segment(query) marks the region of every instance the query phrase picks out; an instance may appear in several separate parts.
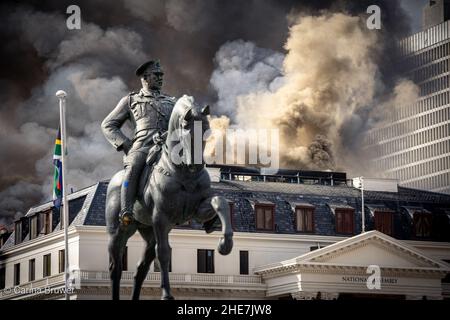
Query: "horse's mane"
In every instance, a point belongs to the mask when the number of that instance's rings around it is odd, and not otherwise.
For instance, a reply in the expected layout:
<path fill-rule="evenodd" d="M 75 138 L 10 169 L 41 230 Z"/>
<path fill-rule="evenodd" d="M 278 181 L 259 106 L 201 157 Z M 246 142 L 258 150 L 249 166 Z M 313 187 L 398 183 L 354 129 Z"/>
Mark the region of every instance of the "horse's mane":
<path fill-rule="evenodd" d="M 169 120 L 169 130 L 179 128 L 179 120 L 184 119 L 187 113 L 191 110 L 195 116 L 201 112 L 200 107 L 197 103 L 196 105 L 194 98 L 185 94 L 180 98 L 176 102 Z"/>

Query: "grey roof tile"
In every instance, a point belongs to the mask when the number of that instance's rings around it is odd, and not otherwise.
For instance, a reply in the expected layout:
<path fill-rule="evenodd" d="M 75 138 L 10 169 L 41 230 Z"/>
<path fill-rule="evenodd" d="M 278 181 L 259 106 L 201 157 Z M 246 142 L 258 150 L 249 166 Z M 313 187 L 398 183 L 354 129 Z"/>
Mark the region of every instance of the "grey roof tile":
<path fill-rule="evenodd" d="M 287 183 L 247 181 L 222 181 L 220 182 L 212 182 L 212 188 L 215 193 L 223 196 L 233 203 L 233 223 L 235 231 L 250 232 L 256 232 L 255 214 L 251 204 L 247 199 L 260 199 L 275 204 L 274 222 L 276 227 L 273 233 L 296 233 L 294 212 L 292 204 L 301 203 L 314 206 L 314 224 L 315 234 L 326 235 L 336 235 L 335 228 L 335 219 L 330 206 L 338 205 L 355 208 L 355 232 L 358 233 L 361 228 L 361 194 L 360 190 L 344 185 L 314 185 Z M 445 208 L 450 211 L 450 195 L 399 187 L 397 193 L 387 192 L 365 191 L 365 204 L 367 208 L 378 206 L 388 208 L 394 212 L 395 237 L 400 238 L 410 238 L 411 220 L 405 220 L 402 211 L 404 206 L 418 206 L 437 214 L 442 211 L 445 216 Z M 90 225 L 105 226 L 105 203 L 108 181 L 102 181 L 97 184 L 79 191 L 71 195 L 70 207 L 71 225 Z M 27 215 L 51 208 L 52 202 L 31 208 Z M 14 232 L 1 249 L 5 249 L 14 245 Z M 368 228 L 373 228 L 373 215 L 367 214 L 365 218 Z M 200 223 L 194 221 L 190 227 L 198 230 L 202 227 Z M 443 233 L 449 235 L 449 219 L 445 219 L 447 225 Z M 186 228 L 185 225 L 178 228 Z"/>

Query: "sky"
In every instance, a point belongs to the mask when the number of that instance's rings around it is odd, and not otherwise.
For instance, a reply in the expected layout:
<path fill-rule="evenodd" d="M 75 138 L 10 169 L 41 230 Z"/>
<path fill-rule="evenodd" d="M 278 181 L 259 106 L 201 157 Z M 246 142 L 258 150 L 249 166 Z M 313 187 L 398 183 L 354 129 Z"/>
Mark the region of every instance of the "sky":
<path fill-rule="evenodd" d="M 236 127 L 247 128 L 278 128 L 281 133 L 281 166 L 289 168 L 345 171 L 355 175 L 364 170 L 365 158 L 360 139 L 381 118 L 384 111 L 399 97 L 414 96 L 414 89 L 398 70 L 396 44 L 399 39 L 421 28 L 420 12 L 424 1 L 414 0 L 333 1 L 253 0 L 245 1 L 159 0 L 81 1 L 48 1 L 2 2 L 0 12 L 0 57 L 4 64 L 0 71 L 0 203 L 0 224 L 8 224 L 26 213 L 30 207 L 51 199 L 53 174 L 52 153 L 59 118 L 56 91 L 63 88 L 67 93 L 67 119 L 69 142 L 68 175 L 69 189 L 78 190 L 110 177 L 122 167 L 122 156 L 104 139 L 99 124 L 123 96 L 140 87 L 133 70 L 148 59 L 159 58 L 165 71 L 163 91 L 172 96 L 193 95 L 198 103 L 210 104 L 213 116 L 212 123 L 216 128 Z M 81 30 L 68 30 L 66 26 L 66 8 L 73 3 L 81 7 Z M 380 5 L 382 26 L 381 30 L 369 30 L 366 25 L 368 5 Z"/>

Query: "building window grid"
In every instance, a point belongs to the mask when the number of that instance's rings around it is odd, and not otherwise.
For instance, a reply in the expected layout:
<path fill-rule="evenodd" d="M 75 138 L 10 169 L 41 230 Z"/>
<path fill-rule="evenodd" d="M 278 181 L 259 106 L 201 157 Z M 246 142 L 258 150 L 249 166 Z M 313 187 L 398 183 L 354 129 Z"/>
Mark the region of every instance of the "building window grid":
<path fill-rule="evenodd" d="M 428 111 L 432 108 L 437 108 L 449 104 L 449 100 L 450 92 L 447 86 L 447 89 L 445 92 L 439 93 L 436 95 L 421 100 L 411 105 L 407 105 L 399 108 L 399 111 L 393 115 L 393 120 L 396 121 L 416 115 Z M 393 136 L 384 134 L 388 129 L 389 131 L 391 126 L 375 130 L 373 131 L 375 132 L 372 136 L 372 140 L 380 141 L 381 137 L 388 139 Z M 411 124 L 406 126 L 407 130 L 411 131 Z M 414 119 L 412 119 L 414 124 Z"/>
<path fill-rule="evenodd" d="M 436 47 L 437 48 L 432 48 L 421 52 L 406 58 L 406 63 L 413 68 L 418 68 L 423 66 L 433 61 L 434 60 L 437 60 L 445 57 L 449 55 L 449 51 L 450 43 L 447 42 Z M 435 59 L 432 59 L 433 55 L 432 54 L 433 50 L 437 53 L 435 57 Z M 406 41 L 407 44 L 410 44 L 410 41 Z"/>
<path fill-rule="evenodd" d="M 443 157 L 426 162 L 410 166 L 402 169 L 396 170 L 398 178 L 403 181 L 423 176 L 437 172 L 448 170 L 450 169 L 450 156 Z"/>
<path fill-rule="evenodd" d="M 377 148 L 380 154 L 389 154 L 400 151 L 405 149 L 400 147 L 402 139 L 406 144 L 406 149 L 415 146 L 436 141 L 434 140 L 444 139 L 448 137 L 448 133 L 450 129 L 450 124 L 448 123 L 434 128 L 429 128 L 423 131 L 392 141 L 382 144 Z M 431 138 L 432 130 L 438 128 L 434 139 Z M 417 138 L 417 142 L 413 144 L 413 143 Z M 442 127 L 442 129 L 439 128 Z"/>
<path fill-rule="evenodd" d="M 439 174 L 434 176 L 421 179 L 410 182 L 408 182 L 404 184 L 405 186 L 420 189 L 439 189 L 447 187 L 450 183 L 450 173 L 441 173 Z"/>

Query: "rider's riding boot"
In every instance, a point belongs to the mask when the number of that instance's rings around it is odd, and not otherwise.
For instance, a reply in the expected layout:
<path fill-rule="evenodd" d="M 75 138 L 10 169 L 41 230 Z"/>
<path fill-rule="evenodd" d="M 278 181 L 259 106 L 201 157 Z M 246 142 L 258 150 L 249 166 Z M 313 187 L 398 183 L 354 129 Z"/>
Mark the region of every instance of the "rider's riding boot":
<path fill-rule="evenodd" d="M 119 216 L 119 220 L 122 225 L 127 226 L 133 222 L 133 216 L 132 211 L 126 209 L 122 209 Z"/>
<path fill-rule="evenodd" d="M 121 189 L 121 211 L 119 217 L 120 223 L 126 226 L 133 222 L 133 209 L 135 200 L 135 196 L 138 182 L 138 178 L 136 172 L 136 168 L 132 165 L 126 165 Z"/>
<path fill-rule="evenodd" d="M 142 171 L 145 164 L 146 154 L 142 152 L 135 152 L 128 155 L 125 162 L 124 173 L 123 180 L 121 188 L 121 213 L 119 219 L 122 224 L 125 225 L 132 223 L 134 219 L 133 214 L 133 209 L 136 198 L 137 189 L 139 184 L 140 174 Z"/>

